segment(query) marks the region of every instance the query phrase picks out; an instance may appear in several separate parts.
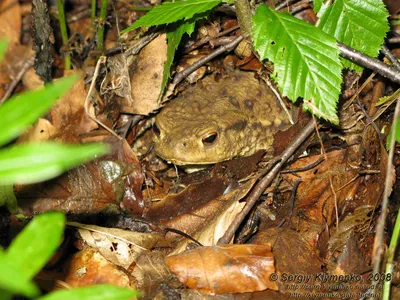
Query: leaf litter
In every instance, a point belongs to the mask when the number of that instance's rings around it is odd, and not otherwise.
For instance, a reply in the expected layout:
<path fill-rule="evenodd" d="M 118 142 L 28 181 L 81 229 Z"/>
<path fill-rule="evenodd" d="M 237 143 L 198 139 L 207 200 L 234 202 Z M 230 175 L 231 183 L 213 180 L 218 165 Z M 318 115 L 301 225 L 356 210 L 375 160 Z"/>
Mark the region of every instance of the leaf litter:
<path fill-rule="evenodd" d="M 38 277 L 46 288 L 57 279 L 71 287 L 83 286 L 98 283 L 110 283 L 139 290 L 146 297 L 165 296 L 175 293 L 195 299 L 195 295 L 243 293 L 243 297 L 284 297 L 288 286 L 268 280 L 273 272 L 307 275 L 365 273 L 371 263 L 371 240 L 384 183 L 387 155 L 381 137 L 360 112 L 360 102 L 374 107 L 380 97 L 371 97 L 372 90 L 360 94 L 360 100 L 352 102 L 339 112 L 340 127 L 322 126 L 321 132 L 326 154 L 321 154 L 320 141 L 314 137 L 303 144 L 285 170 L 265 192 L 247 222 L 251 229 L 250 236 L 241 227 L 233 241 L 243 240 L 246 244 L 217 245 L 219 239 L 229 227 L 243 208 L 247 196 L 257 183 L 266 164 L 260 154 L 218 164 L 212 168 L 191 174 L 167 166 L 143 153 L 135 153 L 125 139 L 118 140 L 86 115 L 84 105 L 95 63 L 95 55 L 89 54 L 93 38 L 88 16 L 71 22 L 71 27 L 79 37 L 66 47 L 73 55 L 79 74 L 86 74 L 48 113 L 18 139 L 17 143 L 47 140 L 80 143 L 92 141 L 101 141 L 112 145 L 112 154 L 72 170 L 56 179 L 40 184 L 14 187 L 21 212 L 26 216 L 49 210 L 62 210 L 72 220 L 97 225 L 70 224 L 54 265 L 58 265 L 57 270 L 44 270 Z M 166 53 L 165 34 L 139 45 L 138 54 L 110 56 L 95 83 L 96 89 L 91 105 L 98 119 L 117 131 L 127 123 L 132 122 L 132 135 L 136 141 L 147 126 L 146 119 L 152 117 L 160 107 L 157 103 Z M 22 14 L 19 5 L 12 5 L 13 14 L 0 11 L 0 37 L 7 36 L 12 43 L 0 67 L 0 95 L 5 94 L 5 89 L 21 68 L 20 62 L 32 55 L 30 44 L 20 44 Z M 226 55 L 203 66 L 186 82 L 177 87 L 176 93 L 211 72 L 223 72 L 224 68 L 239 67 L 243 70 L 263 72 L 262 63 L 245 51 Z M 183 47 L 189 47 L 201 39 L 217 40 L 215 28 L 231 28 L 236 19 L 226 16 L 214 16 L 203 22 L 210 30 L 203 35 L 197 33 L 185 40 Z M 300 113 L 296 124 L 289 130 L 278 135 L 274 145 L 276 154 L 281 153 L 291 139 L 299 133 L 310 116 Z M 206 43 L 177 59 L 178 70 L 213 51 L 213 47 Z M 42 85 L 31 69 L 16 90 L 32 89 Z M 105 45 L 118 45 L 114 17 Z M 61 56 L 53 53 L 55 74 L 64 75 Z M 129 226 L 118 221 L 124 213 L 134 225 L 134 231 L 127 230 Z M 301 11 L 304 19 L 315 20 L 315 15 L 310 8 Z M 137 16 L 136 12 L 120 19 L 127 26 Z M 74 1 L 74 8 L 69 14 L 73 17 L 84 4 Z M 388 125 L 388 119 L 380 118 L 375 121 L 380 129 Z M 116 13 L 120 17 L 128 9 L 118 2 Z M 130 117 L 138 113 L 145 118 L 135 124 Z M 386 84 L 389 91 L 391 87 L 380 79 L 373 79 L 374 85 Z M 344 91 L 357 90 L 345 81 Z M 195 240 L 186 239 L 183 233 Z M 12 2 L 7 0 L 0 7 Z"/>

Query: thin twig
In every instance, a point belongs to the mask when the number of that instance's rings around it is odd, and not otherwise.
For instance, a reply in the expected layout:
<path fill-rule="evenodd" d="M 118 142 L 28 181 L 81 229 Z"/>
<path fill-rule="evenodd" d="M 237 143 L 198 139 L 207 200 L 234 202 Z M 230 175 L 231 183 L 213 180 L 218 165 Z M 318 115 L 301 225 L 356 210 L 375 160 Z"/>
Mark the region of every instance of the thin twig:
<path fill-rule="evenodd" d="M 289 8 L 289 6 L 299 1 L 300 0 L 287 0 L 280 3 L 280 4 L 276 6 L 275 10 L 280 10 L 284 8 L 290 9 Z"/>
<path fill-rule="evenodd" d="M 383 198 L 381 205 L 381 211 L 377 223 L 372 255 L 373 259 L 373 272 L 377 274 L 380 270 L 380 266 L 382 258 L 383 250 L 383 238 L 386 218 L 388 211 L 388 199 L 391 192 L 392 186 L 392 175 L 394 175 L 392 171 L 392 165 L 394 154 L 396 135 L 396 122 L 399 117 L 400 113 L 400 96 L 397 101 L 393 118 L 393 122 L 391 135 L 390 148 L 388 158 Z"/>
<path fill-rule="evenodd" d="M 271 82 L 269 77 L 267 78 L 265 78 L 262 72 L 257 72 L 263 80 L 266 83 L 277 98 L 279 102 L 281 107 L 284 111 L 291 125 L 294 125 L 294 121 L 291 114 L 285 104 L 283 100 L 281 95 L 273 85 Z"/>
<path fill-rule="evenodd" d="M 265 177 L 263 177 L 251 191 L 247 199 L 247 203 L 243 210 L 240 212 L 223 236 L 218 242 L 218 244 L 227 244 L 231 240 L 234 235 L 236 231 L 247 215 L 254 206 L 266 189 L 277 175 L 280 170 L 286 162 L 293 154 L 296 150 L 309 136 L 315 129 L 314 122 L 311 120 L 305 127 L 300 134 L 285 150 L 280 156 L 275 159 L 275 161 L 278 161 L 271 169 Z"/>
<path fill-rule="evenodd" d="M 297 179 L 294 184 L 292 189 L 290 198 L 289 203 L 290 203 L 289 214 L 289 225 L 291 222 L 291 217 L 292 219 L 294 209 L 296 196 L 299 184 L 303 182 L 302 181 L 301 179 Z"/>
<path fill-rule="evenodd" d="M 92 115 L 89 108 L 90 100 L 91 95 L 95 85 L 96 80 L 98 76 L 100 68 L 101 65 L 106 63 L 106 56 L 101 56 L 98 61 L 95 69 L 90 87 L 88 93 L 86 97 L 84 106 L 86 114 L 94 121 L 109 132 L 115 136 L 120 140 L 123 139 L 110 128 L 99 120 L 98 120 L 94 114 Z"/>
<path fill-rule="evenodd" d="M 302 172 L 307 171 L 314 168 L 315 167 L 325 160 L 325 158 L 324 157 L 320 157 L 319 159 L 312 163 L 304 167 L 291 169 L 281 171 L 281 174 L 294 173 Z"/>
<path fill-rule="evenodd" d="M 338 47 L 340 51 L 340 55 L 345 58 L 350 60 L 355 63 L 368 68 L 385 77 L 397 83 L 400 83 L 400 73 L 394 68 L 376 59 L 366 55 L 362 53 L 343 44 L 338 42 Z"/>
<path fill-rule="evenodd" d="M 9 84 L 5 93 L 0 101 L 0 105 L 2 104 L 8 99 L 18 83 L 21 79 L 24 74 L 26 73 L 29 68 L 33 67 L 35 59 L 35 55 L 34 55 L 27 59 L 26 59 L 22 67 L 10 84 Z"/>
<path fill-rule="evenodd" d="M 382 47 L 382 52 L 390 61 L 397 70 L 398 71 L 400 72 L 400 64 L 398 60 L 397 59 L 388 48 L 384 45 Z"/>
<path fill-rule="evenodd" d="M 362 112 L 369 123 L 366 126 L 372 125 L 381 143 L 382 143 L 382 139 L 380 131 L 378 127 L 374 121 L 369 115 L 362 105 L 361 101 L 358 101 L 358 106 Z"/>
<path fill-rule="evenodd" d="M 351 105 L 354 100 L 361 92 L 366 86 L 374 77 L 376 74 L 376 72 L 373 72 L 364 82 L 361 86 L 362 87 L 358 88 L 354 95 L 351 98 L 351 99 L 346 102 L 342 109 L 345 110 Z"/>
<path fill-rule="evenodd" d="M 199 41 L 193 44 L 186 49 L 185 48 L 184 53 L 188 53 L 201 46 L 219 37 L 225 36 L 226 35 L 240 28 L 240 26 L 238 25 L 231 28 L 221 32 L 215 37 L 210 36 L 202 39 Z"/>
<path fill-rule="evenodd" d="M 244 37 L 245 36 L 241 35 L 237 37 L 232 41 L 232 42 L 224 46 L 219 47 L 217 50 L 204 57 L 201 58 L 193 64 L 191 65 L 187 68 L 180 72 L 176 74 L 172 83 L 173 86 L 175 86 L 180 82 L 187 76 L 209 61 L 223 53 L 232 51 L 244 38 Z"/>

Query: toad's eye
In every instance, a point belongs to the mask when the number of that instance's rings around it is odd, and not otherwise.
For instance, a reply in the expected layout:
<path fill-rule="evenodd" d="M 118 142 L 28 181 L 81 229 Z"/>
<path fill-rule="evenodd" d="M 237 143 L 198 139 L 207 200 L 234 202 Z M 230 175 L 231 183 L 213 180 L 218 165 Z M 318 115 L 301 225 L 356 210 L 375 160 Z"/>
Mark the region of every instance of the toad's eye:
<path fill-rule="evenodd" d="M 161 134 L 160 130 L 156 124 L 155 122 L 153 125 L 153 132 L 158 136 L 160 136 L 160 132 Z"/>
<path fill-rule="evenodd" d="M 211 133 L 210 133 L 206 135 L 202 139 L 202 141 L 205 146 L 209 146 L 213 145 L 217 138 L 218 134 L 217 132 L 213 132 Z"/>

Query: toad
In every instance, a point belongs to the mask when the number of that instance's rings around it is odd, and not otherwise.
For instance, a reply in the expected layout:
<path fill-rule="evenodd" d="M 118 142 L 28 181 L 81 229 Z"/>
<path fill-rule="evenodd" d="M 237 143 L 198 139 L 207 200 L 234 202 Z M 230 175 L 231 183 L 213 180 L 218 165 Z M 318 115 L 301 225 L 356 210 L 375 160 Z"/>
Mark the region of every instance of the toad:
<path fill-rule="evenodd" d="M 254 73 L 242 71 L 235 71 L 215 81 L 214 76 L 209 76 L 182 92 L 177 98 L 170 101 L 155 118 L 155 122 L 153 126 L 155 151 L 158 156 L 171 163 L 178 165 L 200 165 L 211 164 L 242 156 L 248 156 L 262 149 L 272 154 L 273 135 L 279 130 L 288 127 L 287 117 L 270 88 L 263 82 L 256 79 Z"/>

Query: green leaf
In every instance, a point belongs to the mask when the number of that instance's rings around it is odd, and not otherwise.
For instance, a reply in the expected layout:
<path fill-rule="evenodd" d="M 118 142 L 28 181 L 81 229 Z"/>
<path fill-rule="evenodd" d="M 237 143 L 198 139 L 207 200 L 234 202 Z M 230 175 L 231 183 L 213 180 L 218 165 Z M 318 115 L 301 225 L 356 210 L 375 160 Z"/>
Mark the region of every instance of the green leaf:
<path fill-rule="evenodd" d="M 28 144 L 22 144 L 0 150 L 0 184 L 5 185 L 16 183 L 33 183 L 49 179 L 59 175 L 68 169 L 94 158 L 98 155 L 106 154 L 107 150 L 106 145 L 98 144 L 87 144 L 75 145 L 59 144 L 52 142 Z"/>
<path fill-rule="evenodd" d="M 61 242 L 65 225 L 65 216 L 59 212 L 48 212 L 35 217 L 17 236 L 7 250 L 3 258 L 23 275 L 29 278 L 33 278 L 45 265 L 54 253 Z"/>
<path fill-rule="evenodd" d="M 173 28 L 175 29 L 167 32 L 167 59 L 164 65 L 163 78 L 161 87 L 160 98 L 161 98 L 163 94 L 169 78 L 170 78 L 170 71 L 173 61 L 175 53 L 179 45 L 182 38 L 185 33 L 190 36 L 193 32 L 195 27 L 196 19 L 185 22 L 176 25 L 178 26 Z"/>
<path fill-rule="evenodd" d="M 336 124 L 339 122 L 336 113 L 337 104 L 342 79 L 338 48 L 334 39 L 319 29 L 286 13 L 279 13 L 264 5 L 259 5 L 253 18 L 253 41 L 255 49 L 259 52 L 261 59 L 270 59 L 274 64 L 274 71 L 277 76 L 279 88 L 284 96 L 288 96 L 292 101 L 296 101 L 298 97 L 304 97 L 304 108 L 311 111 L 318 116 Z"/>
<path fill-rule="evenodd" d="M 0 107 L 0 146 L 9 142 L 23 132 L 26 128 L 37 120 L 41 116 L 46 113 L 53 104 L 58 99 L 72 87 L 78 76 L 70 76 L 59 80 L 53 84 L 49 84 L 45 88 L 24 93 L 11 98 Z"/>
<path fill-rule="evenodd" d="M 377 56 L 389 27 L 387 19 L 389 15 L 382 1 L 380 0 L 335 0 L 333 5 L 323 5 L 318 14 L 319 20 L 318 27 L 328 34 L 333 36 L 339 41 L 361 52 L 373 57 Z M 343 59 L 343 66 L 357 71 L 361 71 L 362 67 L 356 65 L 347 60 Z"/>
<path fill-rule="evenodd" d="M 7 299 L 7 297 L 2 298 L 7 294 L 17 294 L 22 295 L 28 297 L 34 297 L 40 295 L 39 289 L 30 281 L 32 280 L 15 267 L 12 263 L 8 261 L 3 258 L 0 258 L 0 295 L 0 299 Z"/>
<path fill-rule="evenodd" d="M 382 105 L 388 102 L 396 100 L 399 97 L 400 93 L 400 89 L 397 89 L 395 92 L 388 96 L 384 96 L 379 98 L 379 101 L 374 105 L 377 107 Z"/>
<path fill-rule="evenodd" d="M 16 197 L 14 193 L 13 185 L 0 185 L 0 207 L 6 205 L 9 212 L 13 214 L 17 212 L 19 210 L 17 201 Z"/>
<path fill-rule="evenodd" d="M 324 0 L 314 0 L 314 10 L 317 14 L 318 12 L 321 8 L 323 1 Z"/>
<path fill-rule="evenodd" d="M 142 26 L 152 26 L 172 23 L 178 21 L 182 19 L 186 20 L 190 19 L 197 14 L 199 14 L 210 10 L 216 6 L 221 3 L 221 0 L 188 0 L 184 1 L 170 2 L 165 2 L 160 5 L 155 7 L 149 12 L 138 20 L 132 25 L 122 31 L 121 33 L 125 33 Z"/>
<path fill-rule="evenodd" d="M 135 297 L 139 297 L 139 293 L 135 291 L 125 288 L 118 287 L 110 285 L 94 285 L 96 286 L 85 287 L 68 290 L 60 290 L 39 298 L 37 300 L 68 300 L 72 299 L 87 300 L 130 300 Z"/>
<path fill-rule="evenodd" d="M 387 136 L 386 144 L 386 148 L 388 152 L 389 150 L 391 145 L 392 139 L 391 140 L 392 132 L 395 128 L 396 129 L 395 140 L 398 142 L 400 142 L 400 118 L 395 119 L 397 120 L 393 120 L 393 123 L 389 132 Z"/>
<path fill-rule="evenodd" d="M 0 62 L 1 62 L 3 58 L 7 48 L 8 44 L 8 40 L 7 39 L 3 39 L 1 40 L 0 41 Z"/>

